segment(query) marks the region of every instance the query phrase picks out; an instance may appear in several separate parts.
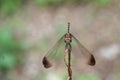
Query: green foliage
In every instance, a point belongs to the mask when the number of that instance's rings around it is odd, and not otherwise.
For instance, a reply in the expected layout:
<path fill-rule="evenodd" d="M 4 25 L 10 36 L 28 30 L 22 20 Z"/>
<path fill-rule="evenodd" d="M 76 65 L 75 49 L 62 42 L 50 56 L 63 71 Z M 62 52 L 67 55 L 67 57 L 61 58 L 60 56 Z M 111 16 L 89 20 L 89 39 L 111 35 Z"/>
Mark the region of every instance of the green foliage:
<path fill-rule="evenodd" d="M 0 3 L 0 12 L 2 15 L 3 16 L 10 15 L 17 11 L 22 5 L 23 0 L 1 0 Z"/>
<path fill-rule="evenodd" d="M 41 6 L 53 6 L 65 3 L 75 4 L 78 3 L 76 4 L 81 3 L 86 3 L 94 1 L 92 0 L 93 1 L 85 0 L 36 0 L 36 3 Z"/>
<path fill-rule="evenodd" d="M 84 4 L 94 2 L 99 6 L 101 7 L 105 7 L 109 5 L 111 0 L 35 0 L 35 4 L 36 3 L 41 6 L 45 6 L 43 7 L 48 6 L 56 6 L 61 5 L 65 3 L 66 5 L 66 3 L 75 4 Z M 24 0 L 0 0 L 0 14 L 3 16 L 11 15 L 16 12 L 22 7 L 24 2 L 27 2 Z"/>
<path fill-rule="evenodd" d="M 99 6 L 102 7 L 106 7 L 110 4 L 110 0 L 97 0 L 93 1 Z"/>
<path fill-rule="evenodd" d="M 110 0 L 35 0 L 36 3 L 41 6 L 54 6 L 65 3 L 76 4 L 84 4 L 84 5 L 88 3 L 92 3 L 90 2 L 95 3 L 99 6 L 102 7 L 106 7 L 110 4 Z"/>
<path fill-rule="evenodd" d="M 77 80 L 100 80 L 100 78 L 94 75 L 83 75 L 79 76 L 79 79 Z"/>
<path fill-rule="evenodd" d="M 46 6 L 50 3 L 48 1 L 50 0 L 36 0 L 36 3 L 41 6 Z"/>
<path fill-rule="evenodd" d="M 92 0 L 66 0 L 66 3 L 77 4 L 86 4 L 94 1 Z"/>
<path fill-rule="evenodd" d="M 63 3 L 65 0 L 36 0 L 36 3 L 41 6 L 45 6 L 56 5 Z"/>
<path fill-rule="evenodd" d="M 120 72 L 119 75 L 116 76 L 116 80 L 120 80 Z"/>
<path fill-rule="evenodd" d="M 17 67 L 17 66 L 22 64 L 21 55 L 22 55 L 21 52 L 22 54 L 25 50 L 23 46 L 25 46 L 23 44 L 15 39 L 15 36 L 12 35 L 14 35 L 12 29 L 8 28 L 1 28 L 0 31 L 0 71 L 6 71 L 14 68 Z"/>
<path fill-rule="evenodd" d="M 11 55 L 9 54 L 11 53 L 3 53 L 5 54 L 1 54 L 0 57 L 0 69 L 2 70 L 6 70 L 14 68 L 15 64 L 16 64 L 15 59 L 15 57 Z"/>
<path fill-rule="evenodd" d="M 66 0 L 51 0 L 51 4 L 53 5 L 57 5 L 62 3 Z"/>

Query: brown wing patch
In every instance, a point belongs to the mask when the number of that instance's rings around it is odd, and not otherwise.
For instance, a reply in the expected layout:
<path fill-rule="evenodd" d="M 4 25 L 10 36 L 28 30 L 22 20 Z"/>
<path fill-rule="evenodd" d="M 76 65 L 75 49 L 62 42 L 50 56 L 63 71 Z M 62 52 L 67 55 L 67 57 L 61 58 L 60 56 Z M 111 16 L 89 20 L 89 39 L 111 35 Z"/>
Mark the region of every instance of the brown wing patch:
<path fill-rule="evenodd" d="M 46 56 L 44 57 L 42 62 L 45 68 L 50 68 L 52 65 Z"/>
<path fill-rule="evenodd" d="M 96 63 L 95 59 L 93 55 L 92 54 L 88 62 L 89 65 L 94 66 Z"/>

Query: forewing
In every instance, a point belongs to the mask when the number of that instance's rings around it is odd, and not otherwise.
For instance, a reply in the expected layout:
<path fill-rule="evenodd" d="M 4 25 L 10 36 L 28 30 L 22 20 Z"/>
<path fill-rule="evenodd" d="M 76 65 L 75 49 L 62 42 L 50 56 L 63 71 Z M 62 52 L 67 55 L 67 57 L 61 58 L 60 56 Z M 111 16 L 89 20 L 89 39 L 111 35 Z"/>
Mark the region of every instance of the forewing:
<path fill-rule="evenodd" d="M 80 54 L 81 52 L 85 58 L 86 57 L 87 60 L 88 58 L 88 64 L 92 66 L 94 66 L 96 62 L 94 57 L 93 54 L 92 54 L 81 44 L 77 38 L 72 35 L 73 41 L 74 39 L 77 44 L 80 50 Z"/>
<path fill-rule="evenodd" d="M 42 61 L 43 64 L 45 68 L 50 68 L 52 65 L 51 60 L 52 62 L 52 58 L 53 60 L 58 53 L 58 50 L 64 42 L 64 34 L 56 43 L 52 48 L 51 47 L 49 51 L 48 49 L 48 51 L 44 57 Z"/>

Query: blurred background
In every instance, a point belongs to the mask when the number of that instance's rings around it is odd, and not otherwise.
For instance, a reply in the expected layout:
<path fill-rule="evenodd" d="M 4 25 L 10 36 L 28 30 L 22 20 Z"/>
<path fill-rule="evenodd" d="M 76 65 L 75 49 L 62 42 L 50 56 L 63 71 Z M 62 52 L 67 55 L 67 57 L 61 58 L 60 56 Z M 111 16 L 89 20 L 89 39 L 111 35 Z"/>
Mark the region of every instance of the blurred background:
<path fill-rule="evenodd" d="M 62 35 L 66 33 L 67 29 L 67 23 L 69 22 L 71 23 L 70 32 L 91 52 L 95 56 L 96 60 L 96 65 L 92 67 L 86 64 L 84 60 L 78 56 L 74 57 L 74 54 L 79 54 L 79 50 L 72 54 L 72 55 L 76 60 L 72 66 L 73 72 L 73 79 L 76 80 L 120 80 L 120 0 L 0 0 L 0 80 L 67 80 L 68 76 L 66 67 L 64 63 L 59 64 L 56 59 L 56 65 L 49 69 L 45 69 L 42 63 L 42 59 L 45 54 L 51 47 Z M 59 59 L 63 60 L 64 51 L 60 54 Z"/>

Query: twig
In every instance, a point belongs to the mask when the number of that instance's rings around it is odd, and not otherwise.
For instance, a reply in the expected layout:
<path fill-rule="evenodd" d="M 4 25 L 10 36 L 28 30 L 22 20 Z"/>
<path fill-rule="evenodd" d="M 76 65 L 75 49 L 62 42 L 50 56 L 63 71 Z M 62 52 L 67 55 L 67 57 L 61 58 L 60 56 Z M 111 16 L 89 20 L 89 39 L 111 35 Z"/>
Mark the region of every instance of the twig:
<path fill-rule="evenodd" d="M 66 65 L 68 69 L 68 80 L 72 80 L 72 75 L 71 62 L 71 50 L 70 49 L 66 49 L 65 51 L 64 60 Z M 68 65 L 65 58 L 67 53 L 68 55 Z"/>

